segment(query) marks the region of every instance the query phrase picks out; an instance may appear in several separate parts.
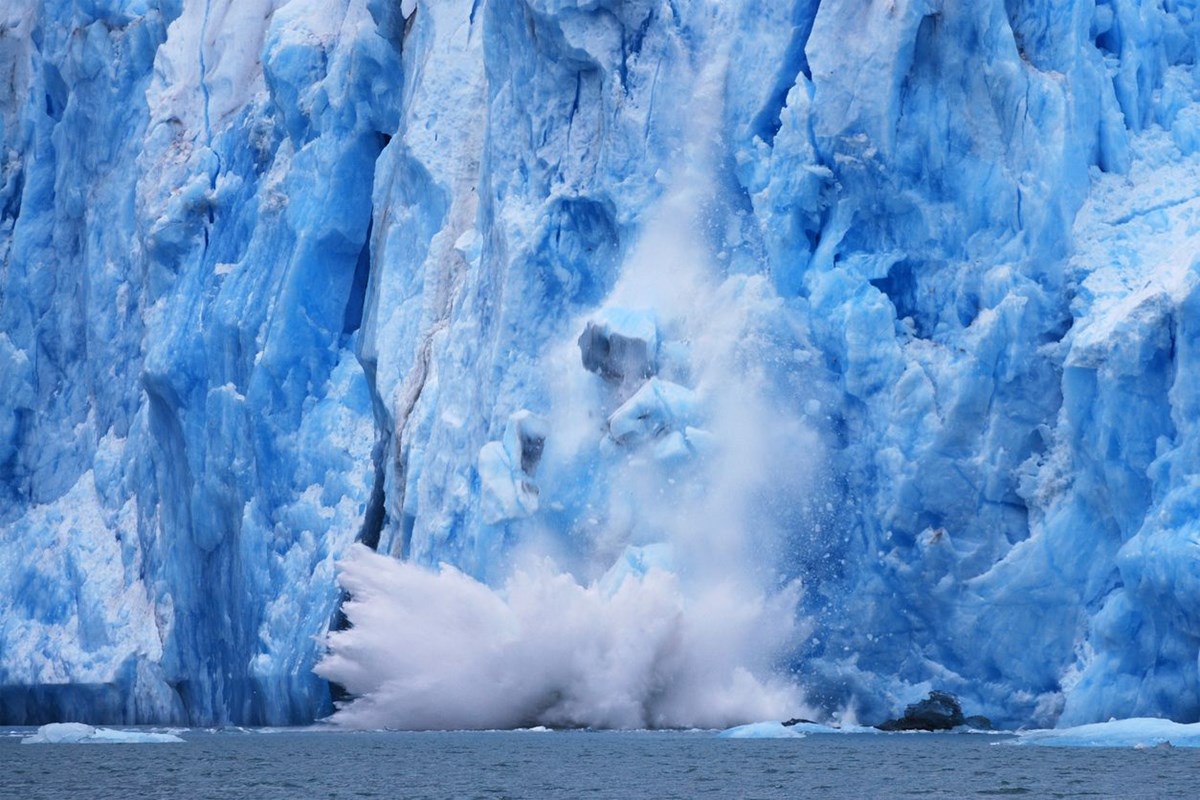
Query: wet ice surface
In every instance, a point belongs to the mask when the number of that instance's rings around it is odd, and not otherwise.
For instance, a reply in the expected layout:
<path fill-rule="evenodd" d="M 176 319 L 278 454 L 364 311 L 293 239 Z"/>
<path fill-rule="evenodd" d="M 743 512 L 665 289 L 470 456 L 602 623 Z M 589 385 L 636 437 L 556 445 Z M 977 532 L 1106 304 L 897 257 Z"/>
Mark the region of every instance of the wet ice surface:
<path fill-rule="evenodd" d="M 71 797 L 224 798 L 367 797 L 446 798 L 554 797 L 559 798 L 831 797 L 944 797 L 1026 795 L 1040 797 L 1102 796 L 1124 798 L 1182 796 L 1191 789 L 1200 754 L 1191 749 L 1123 749 L 1016 747 L 994 746 L 999 736 L 947 734 L 835 735 L 812 733 L 801 739 L 741 741 L 717 738 L 713 733 L 486 732 L 458 733 L 343 733 L 294 731 L 276 732 L 184 732 L 184 747 L 19 747 L 19 737 L 0 735 L 0 762 L 5 763 L 2 794 L 34 800 Z"/>

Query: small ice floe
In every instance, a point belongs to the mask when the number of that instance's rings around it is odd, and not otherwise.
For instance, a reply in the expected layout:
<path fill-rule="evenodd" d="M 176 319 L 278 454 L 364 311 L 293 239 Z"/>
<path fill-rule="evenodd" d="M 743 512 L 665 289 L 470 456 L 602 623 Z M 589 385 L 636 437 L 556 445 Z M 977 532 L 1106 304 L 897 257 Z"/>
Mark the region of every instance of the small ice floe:
<path fill-rule="evenodd" d="M 1061 729 L 1039 730 L 1019 732 L 1016 738 L 1000 744 L 1049 746 L 1056 747 L 1098 747 L 1152 749 L 1179 747 L 1200 747 L 1200 723 L 1185 724 L 1157 718 L 1130 718 Z"/>
<path fill-rule="evenodd" d="M 749 724 L 727 729 L 718 734 L 719 738 L 804 738 L 809 734 L 882 734 L 881 730 L 875 727 L 847 724 L 824 724 L 805 719 L 794 718 L 784 722 L 769 721 Z"/>
<path fill-rule="evenodd" d="M 827 724 L 799 719 L 793 719 L 781 724 L 791 729 L 806 734 L 814 733 L 823 734 L 882 734 L 881 729 L 871 726 L 865 726 L 853 724 Z"/>
<path fill-rule="evenodd" d="M 24 738 L 21 744 L 106 744 L 181 743 L 185 740 L 170 733 L 156 733 L 98 728 L 80 723 L 52 723 L 40 727 L 37 732 Z"/>
<path fill-rule="evenodd" d="M 785 726 L 782 722 L 774 721 L 752 723 L 723 730 L 718 734 L 718 738 L 747 739 L 770 739 L 793 738 L 805 738 L 806 734 L 796 730 L 794 726 Z"/>
<path fill-rule="evenodd" d="M 1134 745 L 1134 750 L 1166 750 L 1175 749 L 1173 744 L 1169 741 L 1162 741 L 1152 745 L 1151 744 L 1141 743 Z"/>

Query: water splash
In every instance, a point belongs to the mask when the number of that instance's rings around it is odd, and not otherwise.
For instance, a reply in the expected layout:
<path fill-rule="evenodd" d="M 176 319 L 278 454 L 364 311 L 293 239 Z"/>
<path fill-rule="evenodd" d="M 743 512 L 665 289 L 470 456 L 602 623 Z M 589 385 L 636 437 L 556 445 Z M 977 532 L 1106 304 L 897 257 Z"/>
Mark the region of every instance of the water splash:
<path fill-rule="evenodd" d="M 584 586 L 546 561 L 516 573 L 496 591 L 446 565 L 436 572 L 381 556 L 359 546 L 343 564 L 342 582 L 355 598 L 345 609 L 355 627 L 333 635 L 333 650 L 317 670 L 359 698 L 335 714 L 334 722 L 356 728 L 455 729 L 511 728 L 536 725 L 629 728 L 666 727 L 723 727 L 744 719 L 782 716 L 798 706 L 795 689 L 782 680 L 755 678 L 756 664 L 745 655 L 767 653 L 792 638 L 794 589 L 768 599 L 742 597 L 723 584 L 686 599 L 676 576 L 655 567 L 642 576 L 628 576 L 611 595 L 599 584 Z"/>

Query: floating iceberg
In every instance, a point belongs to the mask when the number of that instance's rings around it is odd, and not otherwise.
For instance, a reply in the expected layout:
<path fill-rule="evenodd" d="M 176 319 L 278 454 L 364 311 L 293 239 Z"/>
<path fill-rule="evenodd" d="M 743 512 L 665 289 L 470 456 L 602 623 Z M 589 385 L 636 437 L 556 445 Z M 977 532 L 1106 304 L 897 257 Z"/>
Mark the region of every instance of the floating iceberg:
<path fill-rule="evenodd" d="M 786 722 L 766 721 L 738 726 L 721 731 L 718 735 L 721 738 L 802 738 L 810 734 L 827 734 L 831 735 L 846 734 L 884 734 L 879 728 L 849 724 L 836 726 L 808 721 L 792 721 Z"/>
<path fill-rule="evenodd" d="M 1060 747 L 1078 747 L 1147 748 L 1164 746 L 1185 747 L 1200 747 L 1200 723 L 1185 724 L 1157 718 L 1132 718 L 1051 730 L 1021 731 L 1015 739 L 1005 741 L 1000 744 Z"/>
<path fill-rule="evenodd" d="M 786 738 L 793 739 L 805 738 L 806 734 L 791 726 L 786 726 L 779 722 L 760 722 L 738 726 L 721 731 L 718 735 L 719 738 L 737 739 L 782 739 Z"/>
<path fill-rule="evenodd" d="M 51 723 L 40 727 L 37 732 L 22 739 L 22 744 L 150 744 L 183 743 L 183 739 L 173 734 L 99 728 L 79 723 Z"/>

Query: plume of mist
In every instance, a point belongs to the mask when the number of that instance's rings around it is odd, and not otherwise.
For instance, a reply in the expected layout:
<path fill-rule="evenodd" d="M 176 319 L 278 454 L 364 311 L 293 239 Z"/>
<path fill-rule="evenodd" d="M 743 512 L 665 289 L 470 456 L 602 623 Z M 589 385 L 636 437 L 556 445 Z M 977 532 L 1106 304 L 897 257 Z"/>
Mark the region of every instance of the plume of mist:
<path fill-rule="evenodd" d="M 796 690 L 783 680 L 757 678 L 745 654 L 768 652 L 791 637 L 794 597 L 787 591 L 768 600 L 735 596 L 723 585 L 685 600 L 674 575 L 658 570 L 625 581 L 610 595 L 597 585 L 583 586 L 547 562 L 517 572 L 496 591 L 446 565 L 434 572 L 357 547 L 343 563 L 342 583 L 354 598 L 345 609 L 355 626 L 332 635 L 332 651 L 317 670 L 359 698 L 335 714 L 336 723 L 356 728 L 487 729 L 538 725 L 616 728 L 679 727 L 722 727 L 752 719 L 777 717 L 797 707 Z"/>

